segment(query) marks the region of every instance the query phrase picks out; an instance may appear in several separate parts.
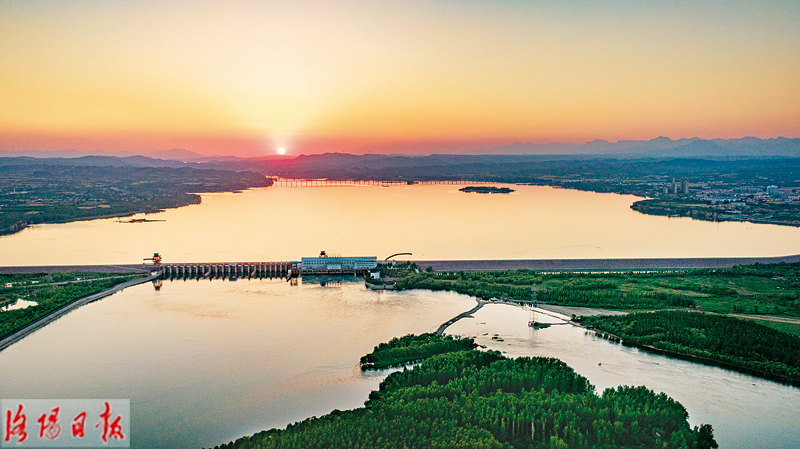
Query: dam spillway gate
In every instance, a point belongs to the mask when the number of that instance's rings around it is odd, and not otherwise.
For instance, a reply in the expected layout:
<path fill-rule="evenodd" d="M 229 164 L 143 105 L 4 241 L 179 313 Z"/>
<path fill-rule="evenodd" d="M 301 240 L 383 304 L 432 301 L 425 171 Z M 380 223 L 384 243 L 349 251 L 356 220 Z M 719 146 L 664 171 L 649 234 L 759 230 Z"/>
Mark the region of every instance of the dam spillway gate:
<path fill-rule="evenodd" d="M 163 264 L 158 267 L 162 279 L 238 279 L 261 278 L 289 278 L 299 276 L 300 272 L 299 262 L 264 262 L 252 263 L 246 262 L 244 263 L 179 263 Z"/>
<path fill-rule="evenodd" d="M 348 268 L 330 269 L 321 268 L 317 269 L 303 269 L 299 262 L 240 262 L 238 263 L 169 263 L 150 267 L 160 272 L 160 279 L 168 280 L 191 279 L 225 279 L 282 278 L 290 279 L 305 275 L 363 275 L 369 270 Z"/>

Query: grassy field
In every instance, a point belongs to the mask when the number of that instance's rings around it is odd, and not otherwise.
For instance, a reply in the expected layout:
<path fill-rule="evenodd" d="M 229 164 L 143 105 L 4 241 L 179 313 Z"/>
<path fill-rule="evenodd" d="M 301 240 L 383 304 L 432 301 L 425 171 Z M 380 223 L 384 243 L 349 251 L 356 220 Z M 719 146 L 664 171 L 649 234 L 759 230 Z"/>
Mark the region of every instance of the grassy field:
<path fill-rule="evenodd" d="M 761 325 L 783 332 L 800 337 L 800 323 L 792 323 L 776 322 L 767 320 L 755 319 L 749 319 L 747 320 Z"/>

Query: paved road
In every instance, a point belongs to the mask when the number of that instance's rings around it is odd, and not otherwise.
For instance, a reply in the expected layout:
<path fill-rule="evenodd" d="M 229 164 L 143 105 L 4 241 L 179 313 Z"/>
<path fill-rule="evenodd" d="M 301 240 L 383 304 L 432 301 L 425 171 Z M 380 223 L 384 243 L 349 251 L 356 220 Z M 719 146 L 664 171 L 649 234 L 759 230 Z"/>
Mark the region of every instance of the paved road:
<path fill-rule="evenodd" d="M 769 321 L 781 323 L 794 324 L 800 324 L 800 319 L 796 318 L 765 315 L 739 314 L 727 314 L 728 316 L 740 318 L 759 320 Z"/>
<path fill-rule="evenodd" d="M 132 272 L 141 273 L 145 273 L 150 271 L 150 267 L 145 268 L 142 264 L 133 264 L 127 265 L 124 264 L 120 265 L 63 265 L 41 266 L 0 266 L 0 274 L 37 273 L 47 273 L 80 272 L 126 273 Z"/>
<path fill-rule="evenodd" d="M 419 267 L 424 268 L 430 266 L 436 271 L 471 271 L 528 269 L 545 271 L 574 270 L 642 270 L 665 269 L 710 268 L 726 268 L 738 265 L 747 265 L 755 263 L 778 263 L 782 262 L 791 263 L 800 262 L 800 255 L 779 257 L 741 258 L 671 258 L 649 259 L 546 259 L 524 260 L 446 260 L 414 261 Z"/>

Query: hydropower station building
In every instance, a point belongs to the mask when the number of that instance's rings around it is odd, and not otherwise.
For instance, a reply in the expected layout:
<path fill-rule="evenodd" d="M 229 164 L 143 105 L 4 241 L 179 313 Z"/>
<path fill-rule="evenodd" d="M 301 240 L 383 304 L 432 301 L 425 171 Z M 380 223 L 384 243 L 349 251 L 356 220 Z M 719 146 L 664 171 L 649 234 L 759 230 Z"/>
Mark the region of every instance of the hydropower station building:
<path fill-rule="evenodd" d="M 302 271 L 355 271 L 359 272 L 374 269 L 378 266 L 377 257 L 343 257 L 336 255 L 328 255 L 322 252 L 319 257 L 302 257 L 300 267 Z"/>

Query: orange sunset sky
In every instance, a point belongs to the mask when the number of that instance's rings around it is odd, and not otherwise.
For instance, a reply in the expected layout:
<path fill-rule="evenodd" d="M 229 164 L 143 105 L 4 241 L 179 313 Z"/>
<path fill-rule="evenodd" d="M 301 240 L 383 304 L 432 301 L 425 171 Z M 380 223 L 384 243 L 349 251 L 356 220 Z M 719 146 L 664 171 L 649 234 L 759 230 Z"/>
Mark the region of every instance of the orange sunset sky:
<path fill-rule="evenodd" d="M 778 1 L 347 1 L 328 2 L 274 1 L 27 1 L 1 0 L 0 9 L 0 150 L 90 150 L 148 152 L 180 148 L 208 155 L 260 156 L 273 154 L 280 145 L 290 154 L 330 152 L 422 153 L 467 151 L 519 142 L 582 142 L 593 139 L 650 139 L 660 135 L 676 138 L 800 137 L 800 1 Z"/>

